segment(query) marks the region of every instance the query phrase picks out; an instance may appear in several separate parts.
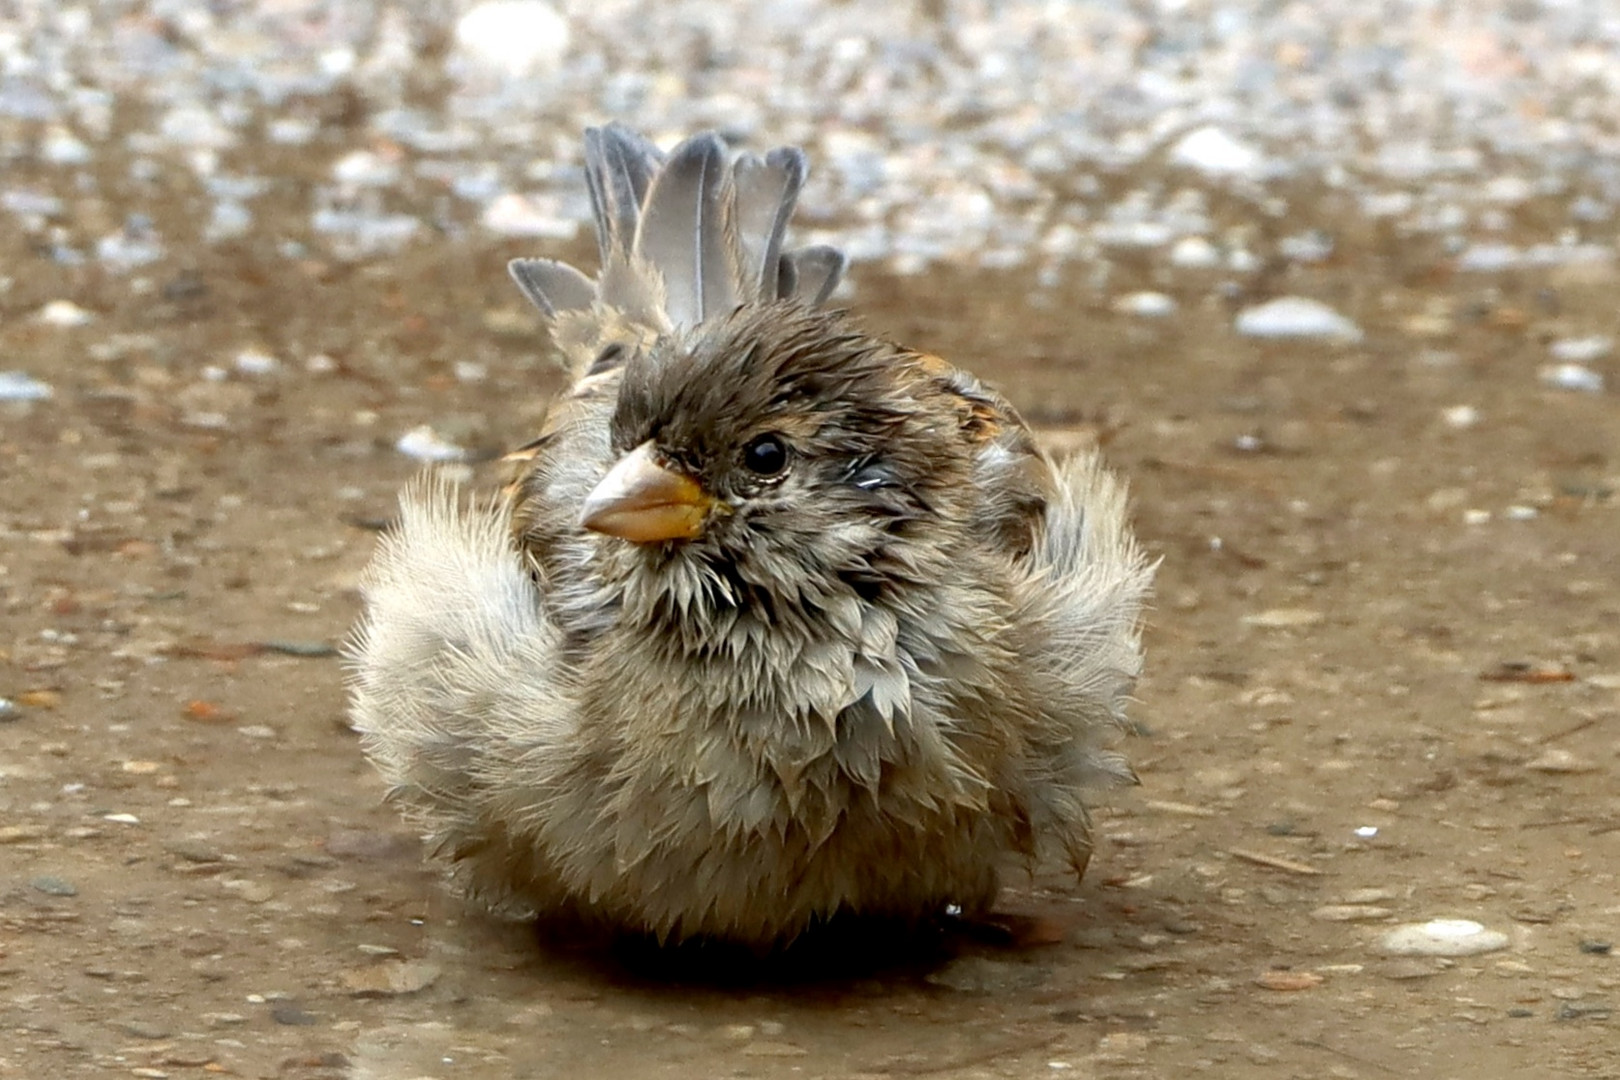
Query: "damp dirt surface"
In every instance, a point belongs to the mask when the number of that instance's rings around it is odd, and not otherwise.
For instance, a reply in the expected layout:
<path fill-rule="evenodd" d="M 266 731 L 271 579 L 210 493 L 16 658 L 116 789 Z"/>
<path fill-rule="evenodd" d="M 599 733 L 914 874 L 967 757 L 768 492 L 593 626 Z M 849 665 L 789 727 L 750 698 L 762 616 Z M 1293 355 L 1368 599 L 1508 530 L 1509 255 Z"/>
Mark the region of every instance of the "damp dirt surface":
<path fill-rule="evenodd" d="M 8 319 L 3 345 L 54 385 L 50 400 L 3 406 L 3 691 L 11 706 L 0 730 L 0 1076 L 490 1077 L 495 1076 L 1170 1076 L 1618 1076 L 1620 841 L 1615 413 L 1612 397 L 1548 387 L 1536 375 L 1549 337 L 1614 327 L 1615 268 L 1470 280 L 1424 250 L 1370 235 L 1321 265 L 1282 271 L 1266 290 L 1329 297 L 1365 331 L 1359 342 L 1261 341 L 1232 331 L 1232 310 L 1250 298 L 1188 288 L 1173 319 L 1121 316 L 1090 291 L 1036 290 L 1016 273 L 861 274 L 853 303 L 869 326 L 958 360 L 1000 384 L 1056 448 L 1099 438 L 1132 485 L 1141 540 L 1162 560 L 1130 750 L 1143 785 L 1100 802 L 1097 853 L 1083 883 L 1056 872 L 1008 882 L 1001 907 L 1025 920 L 1016 943 L 948 935 L 911 963 L 819 963 L 811 973 L 663 964 L 633 950 L 572 947 L 472 913 L 446 892 L 415 837 L 397 821 L 345 721 L 343 673 L 332 651 L 356 616 L 356 578 L 416 463 L 393 448 L 398 434 L 431 423 L 490 453 L 525 440 L 554 385 L 540 331 L 502 275 L 508 243 L 448 242 L 361 267 L 269 257 L 250 247 L 199 254 L 135 299 L 85 273 L 16 262 L 7 307 L 29 311 L 62 294 L 101 312 L 93 327 L 68 330 Z M 1383 956 L 1376 940 L 1395 923 L 1466 918 L 1507 935 L 1504 950 L 1454 958 Z M 1334 228 L 1332 202 L 1303 191 L 1289 213 Z M 279 362 L 248 374 L 230 359 L 250 344 Z M 472 484 L 495 484 L 493 463 L 472 466 Z"/>
<path fill-rule="evenodd" d="M 1062 261 L 858 261 L 844 302 L 873 330 L 950 358 L 1004 389 L 1055 453 L 1098 442 L 1131 485 L 1140 540 L 1161 562 L 1128 752 L 1143 783 L 1097 801 L 1097 850 L 1083 882 L 1054 868 L 1006 882 L 1000 927 L 946 927 L 906 946 L 860 930 L 814 942 L 788 962 L 574 940 L 478 914 L 449 893 L 418 839 L 391 810 L 347 723 L 339 648 L 358 611 L 357 581 L 403 485 L 438 447 L 475 489 L 499 484 L 498 455 L 531 437 L 557 384 L 540 323 L 504 276 L 509 257 L 542 253 L 594 264 L 587 239 L 504 238 L 428 185 L 391 187 L 337 224 L 310 211 L 337 162 L 384 171 L 410 153 L 366 128 L 364 94 L 323 90 L 302 105 L 301 143 L 206 144 L 189 114 L 165 128 L 198 144 L 168 151 L 111 136 L 86 160 L 6 82 L 0 89 L 7 214 L 0 218 L 0 572 L 0 1078 L 194 1078 L 805 1077 L 1620 1077 L 1620 451 L 1612 339 L 1620 335 L 1613 180 L 1560 160 L 1474 158 L 1446 187 L 1391 179 L 1376 198 L 1302 168 L 1292 178 L 1230 181 L 1233 147 L 1205 139 L 1183 160 L 1091 164 L 1084 184 L 1055 184 L 1041 213 L 1061 224 L 1066 206 L 1136 207 L 1107 229 L 1047 232 Z M 1392 955 L 1379 943 L 1397 925 L 1466 919 L 1441 944 L 1500 946 L 1470 955 Z M 250 227 L 217 209 L 235 198 L 204 158 L 256 176 Z M 1290 296 L 1327 306 L 1276 314 L 1296 336 L 1255 334 L 1256 306 Z M 1162 223 L 1188 204 L 1214 245 L 1170 244 Z"/>

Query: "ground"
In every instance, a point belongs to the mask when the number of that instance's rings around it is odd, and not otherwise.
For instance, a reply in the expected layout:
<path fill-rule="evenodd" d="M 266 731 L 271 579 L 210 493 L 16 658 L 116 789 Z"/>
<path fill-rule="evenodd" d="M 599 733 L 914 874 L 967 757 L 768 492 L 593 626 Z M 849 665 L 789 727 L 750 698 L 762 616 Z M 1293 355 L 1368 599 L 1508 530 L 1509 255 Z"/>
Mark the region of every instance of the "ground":
<path fill-rule="evenodd" d="M 502 277 L 503 245 L 460 243 L 359 270 L 228 252 L 98 322 L 90 357 L 83 331 L 8 324 L 5 349 L 46 357 L 56 397 L 4 413 L 4 689 L 16 712 L 0 729 L 4 1075 L 523 1076 L 1165 1076 L 1199 1069 L 1240 1076 L 1620 1076 L 1611 1008 L 1620 997 L 1620 962 L 1606 949 L 1620 924 L 1614 437 L 1612 399 L 1542 386 L 1535 377 L 1545 338 L 1613 323 L 1613 266 L 1481 284 L 1375 239 L 1269 286 L 1332 299 L 1366 331 L 1357 343 L 1269 342 L 1235 335 L 1227 308 L 1206 301 L 1169 320 L 1135 319 L 1006 274 L 862 275 L 854 303 L 870 326 L 969 364 L 1005 388 L 1055 446 L 1099 437 L 1132 487 L 1141 539 L 1162 560 L 1130 750 L 1143 784 L 1099 806 L 1100 847 L 1083 884 L 1055 872 L 1008 885 L 1003 907 L 1037 918 L 1037 943 L 969 945 L 944 964 L 818 982 L 672 986 L 607 956 L 558 951 L 462 907 L 389 808 L 345 721 L 343 672 L 328 650 L 355 618 L 357 576 L 414 463 L 391 448 L 394 434 L 459 416 L 464 440 L 492 449 L 521 442 L 552 385 L 540 332 Z M 1509 935 L 1505 951 L 1454 959 L 1386 958 L 1374 946 L 1390 922 L 1469 918 Z M 197 379 L 196 362 L 247 343 L 285 357 L 325 352 L 333 368 Z M 41 303 L 66 286 L 39 274 L 14 286 Z M 1479 412 L 1472 428 L 1442 418 L 1459 403 Z M 482 381 L 457 380 L 456 363 L 485 365 Z"/>
<path fill-rule="evenodd" d="M 819 1077 L 1620 1077 L 1620 592 L 1620 421 L 1602 381 L 1620 325 L 1612 179 L 1581 95 L 1554 100 L 1553 118 L 1587 116 L 1568 157 L 1367 151 L 1385 174 L 1338 176 L 1316 142 L 1284 161 L 1206 135 L 1173 161 L 1152 147 L 1177 133 L 1143 97 L 1097 91 L 1095 116 L 1123 116 L 1117 160 L 1106 126 L 1073 143 L 1060 123 L 1027 153 L 1001 137 L 1031 116 L 974 97 L 1023 85 L 1017 48 L 975 67 L 984 36 L 1035 24 L 969 20 L 955 51 L 893 54 L 940 77 L 856 80 L 857 38 L 820 40 L 851 116 L 789 118 L 841 157 L 812 222 L 861 254 L 845 302 L 875 331 L 948 357 L 1004 389 L 1056 453 L 1097 440 L 1131 486 L 1138 534 L 1161 563 L 1128 750 L 1143 784 L 1098 799 L 1098 849 L 1083 882 L 1053 867 L 1006 885 L 1014 940 L 959 934 L 910 962 L 735 971 L 559 942 L 466 908 L 392 809 L 348 726 L 339 646 L 357 614 L 357 581 L 402 485 L 423 466 L 396 447 L 420 426 L 474 459 L 458 469 L 479 489 L 497 483 L 496 455 L 530 437 L 556 384 L 540 323 L 504 277 L 507 258 L 540 252 L 593 263 L 584 239 L 501 239 L 478 142 L 369 101 L 421 92 L 432 114 L 447 42 L 446 24 L 396 51 L 385 20 L 356 77 L 305 39 L 339 28 L 267 2 L 276 33 L 255 38 L 199 7 L 169 24 L 140 10 L 104 26 L 154 111 L 92 93 L 72 98 L 80 144 L 18 79 L 61 58 L 3 34 L 0 340 L 0 392 L 0 426 L 0 1078 L 237 1076 L 274 1078 Z M 1437 79 L 1434 101 L 1596 75 L 1620 50 L 1561 51 L 1531 5 L 1507 5 L 1522 42 L 1495 22 L 1456 46 L 1473 81 Z M 1094 5 L 1099 73 L 1166 93 L 1183 48 L 1206 50 L 1217 82 L 1230 42 L 1290 25 L 1308 44 L 1322 21 L 1303 4 L 1282 22 L 1220 23 L 1218 5 L 1167 6 L 1156 18 L 1221 34 L 1141 36 L 1124 59 L 1104 34 L 1131 6 Z M 1388 955 L 1379 940 L 1398 924 L 1470 919 L 1506 937 L 1499 950 L 1458 957 Z M 1312 83 L 1315 69 L 1395 54 L 1311 47 L 1276 55 L 1301 92 L 1352 111 L 1410 84 Z M 1241 312 L 1284 296 L 1315 298 L 1355 324 L 1325 336 L 1275 339 L 1239 332 Z M 578 180 L 537 166 L 580 126 L 532 101 L 541 120 L 489 153 L 524 184 Z M 282 77 L 269 57 L 318 56 L 329 83 L 232 112 L 233 70 Z M 624 6 L 603 6 L 606 45 L 577 35 L 573 86 L 596 86 Z M 669 49 L 711 73 L 752 54 L 688 44 L 709 31 L 684 22 Z M 1450 38 L 1421 19 L 1399 45 L 1413 79 Z M 945 187 L 869 183 L 873 147 Z M 644 92 L 670 127 L 692 88 L 663 79 Z M 733 109 L 759 85 L 745 67 L 731 98 L 690 99 L 701 116 Z M 1041 224 L 1007 241 L 981 209 Z M 39 41 L 88 39 L 73 9 Z M 1403 127 L 1369 106 L 1362 119 L 1399 145 Z M 788 79 L 773 94 L 812 111 L 818 99 Z M 944 115 L 913 131 L 904 116 L 937 98 Z M 125 79 L 92 49 L 80 75 Z M 869 136 L 864 101 L 902 134 Z M 841 213 L 890 222 L 875 241 Z M 179 81 L 169 51 L 205 59 Z M 468 115 L 531 120 L 472 100 Z M 865 18 L 834 4 L 811 21 Z"/>

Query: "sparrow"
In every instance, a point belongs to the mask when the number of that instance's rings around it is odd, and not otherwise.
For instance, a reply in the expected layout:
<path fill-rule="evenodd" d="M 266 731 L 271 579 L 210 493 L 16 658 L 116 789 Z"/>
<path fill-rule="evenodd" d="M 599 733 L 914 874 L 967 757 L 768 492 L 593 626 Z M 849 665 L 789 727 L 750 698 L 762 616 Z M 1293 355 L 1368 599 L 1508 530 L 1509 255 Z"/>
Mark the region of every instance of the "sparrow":
<path fill-rule="evenodd" d="M 1005 872 L 1057 857 L 1082 874 L 1092 851 L 1088 802 L 1096 791 L 1136 779 L 1115 745 L 1141 661 L 1140 616 L 1153 571 L 1129 530 L 1125 489 L 1091 451 L 1053 461 L 1005 398 L 965 370 L 872 333 L 826 303 L 846 265 L 833 247 L 783 248 L 787 226 L 808 170 L 797 148 L 732 156 L 718 135 L 700 133 L 665 152 L 617 123 L 585 132 L 585 168 L 602 260 L 595 280 L 557 260 L 517 259 L 510 274 L 549 324 L 552 346 L 570 381 L 533 439 L 512 455 L 513 480 L 502 492 L 474 499 L 432 477 L 412 483 L 362 582 L 364 609 L 349 650 L 352 722 L 390 791 L 470 898 L 513 916 L 574 919 L 671 943 L 699 939 L 773 950 L 838 917 L 920 921 L 989 914 Z"/>

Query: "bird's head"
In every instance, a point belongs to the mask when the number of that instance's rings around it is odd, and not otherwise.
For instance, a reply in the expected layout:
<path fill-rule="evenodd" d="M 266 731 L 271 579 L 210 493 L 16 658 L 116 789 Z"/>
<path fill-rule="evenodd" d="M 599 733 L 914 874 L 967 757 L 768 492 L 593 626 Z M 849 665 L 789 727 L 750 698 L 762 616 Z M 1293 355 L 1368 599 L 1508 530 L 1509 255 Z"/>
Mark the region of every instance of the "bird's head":
<path fill-rule="evenodd" d="M 740 590 L 797 606 L 816 603 L 830 589 L 878 590 L 888 581 L 937 572 L 935 557 L 951 534 L 967 527 L 971 462 L 955 415 L 917 355 L 858 332 L 843 316 L 787 303 L 743 306 L 730 316 L 662 341 L 627 360 L 611 429 L 616 461 L 583 503 L 582 526 L 627 542 L 629 565 L 657 570 L 700 569 L 725 592 Z"/>

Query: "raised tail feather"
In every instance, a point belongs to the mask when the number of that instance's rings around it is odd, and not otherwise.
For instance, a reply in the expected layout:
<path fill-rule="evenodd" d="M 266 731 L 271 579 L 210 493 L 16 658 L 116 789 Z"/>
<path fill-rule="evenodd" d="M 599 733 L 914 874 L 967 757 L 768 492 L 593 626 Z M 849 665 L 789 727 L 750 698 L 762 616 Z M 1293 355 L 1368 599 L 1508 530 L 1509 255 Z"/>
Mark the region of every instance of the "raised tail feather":
<path fill-rule="evenodd" d="M 797 299 L 812 307 L 824 303 L 840 280 L 847 262 L 839 250 L 821 245 L 784 252 L 786 229 L 807 173 L 806 155 L 796 148 L 775 148 L 762 157 L 746 152 L 727 164 L 725 143 L 712 132 L 692 136 L 665 155 L 635 132 L 617 124 L 587 130 L 585 138 L 586 175 L 603 265 L 595 282 L 569 265 L 549 259 L 514 259 L 508 269 L 523 294 L 550 320 L 575 311 L 613 312 L 655 335 L 720 317 L 742 304 Z"/>

